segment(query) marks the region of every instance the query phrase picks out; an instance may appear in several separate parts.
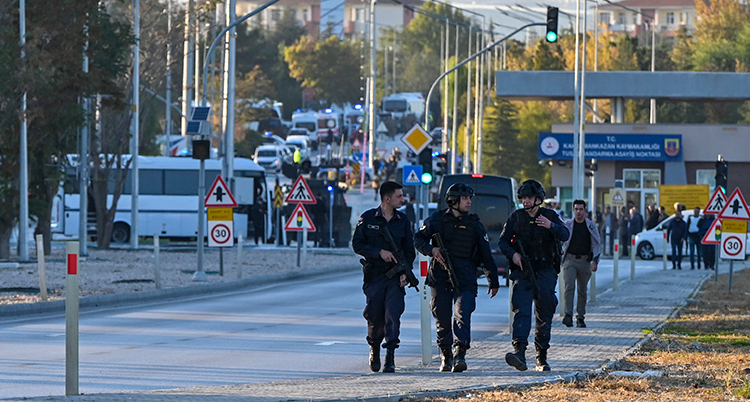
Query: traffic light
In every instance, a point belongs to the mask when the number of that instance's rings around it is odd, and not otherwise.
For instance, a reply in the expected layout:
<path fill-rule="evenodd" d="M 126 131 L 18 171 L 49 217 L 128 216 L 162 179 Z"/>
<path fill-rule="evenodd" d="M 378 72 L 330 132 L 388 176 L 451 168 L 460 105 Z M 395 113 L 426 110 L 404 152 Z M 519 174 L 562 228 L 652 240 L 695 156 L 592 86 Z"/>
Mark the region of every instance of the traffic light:
<path fill-rule="evenodd" d="M 715 162 L 716 172 L 715 178 L 716 186 L 722 189 L 722 192 L 726 194 L 727 185 L 728 163 L 722 159 Z"/>
<path fill-rule="evenodd" d="M 444 175 L 448 174 L 449 166 L 449 155 L 447 154 L 438 154 L 437 156 L 438 160 L 436 164 L 437 166 L 437 174 L 440 175 Z"/>
<path fill-rule="evenodd" d="M 546 41 L 550 43 L 555 43 L 558 39 L 558 17 L 559 11 L 557 7 L 547 6 L 546 32 Z"/>
<path fill-rule="evenodd" d="M 418 159 L 419 163 L 422 167 L 422 175 L 421 180 L 423 184 L 431 184 L 433 176 L 432 155 L 432 150 L 428 148 L 419 153 Z"/>

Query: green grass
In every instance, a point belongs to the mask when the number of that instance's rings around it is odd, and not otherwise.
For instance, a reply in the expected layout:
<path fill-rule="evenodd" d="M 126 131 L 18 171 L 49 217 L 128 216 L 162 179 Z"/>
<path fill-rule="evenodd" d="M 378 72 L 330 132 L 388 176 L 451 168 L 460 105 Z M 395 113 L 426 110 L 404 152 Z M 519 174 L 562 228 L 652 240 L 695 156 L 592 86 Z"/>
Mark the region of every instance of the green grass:
<path fill-rule="evenodd" d="M 750 383 L 744 381 L 744 385 L 740 388 L 733 390 L 732 393 L 734 396 L 742 398 L 750 399 Z"/>

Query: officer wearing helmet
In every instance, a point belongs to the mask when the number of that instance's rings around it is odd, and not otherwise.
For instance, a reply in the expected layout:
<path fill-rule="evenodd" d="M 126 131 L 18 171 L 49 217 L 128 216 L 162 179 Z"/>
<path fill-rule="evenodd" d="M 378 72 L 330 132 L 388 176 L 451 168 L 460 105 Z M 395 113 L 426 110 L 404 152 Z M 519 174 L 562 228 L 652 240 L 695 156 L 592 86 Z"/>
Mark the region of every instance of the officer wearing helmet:
<path fill-rule="evenodd" d="M 426 282 L 431 289 L 431 310 L 436 322 L 437 343 L 441 353 L 441 371 L 463 372 L 467 369 L 465 355 L 470 346 L 471 313 L 475 310 L 477 291 L 477 266 L 482 266 L 489 282 L 488 293 L 492 299 L 497 293 L 499 286 L 496 264 L 492 256 L 486 231 L 476 214 L 469 213 L 474 192 L 472 188 L 462 183 L 456 183 L 449 187 L 445 196 L 448 208 L 433 213 L 414 236 L 414 243 L 417 250 L 424 255 L 433 257 L 429 269 Z M 455 271 L 458 289 L 453 289 L 445 263 L 445 257 L 433 239 L 434 233 L 439 233 L 441 237 Z"/>
<path fill-rule="evenodd" d="M 527 370 L 525 354 L 531 326 L 532 301 L 536 318 L 534 342 L 536 351 L 536 370 L 541 371 L 551 371 L 547 361 L 552 321 L 558 301 L 555 292 L 558 274 L 560 270 L 560 242 L 568 241 L 570 233 L 555 211 L 541 206 L 546 194 L 543 187 L 537 180 L 527 180 L 521 184 L 516 194 L 523 206 L 509 216 L 499 240 L 499 247 L 510 263 L 512 287 L 511 309 L 514 314 L 512 330 L 512 344 L 515 352 L 506 354 L 506 363 L 520 371 Z"/>

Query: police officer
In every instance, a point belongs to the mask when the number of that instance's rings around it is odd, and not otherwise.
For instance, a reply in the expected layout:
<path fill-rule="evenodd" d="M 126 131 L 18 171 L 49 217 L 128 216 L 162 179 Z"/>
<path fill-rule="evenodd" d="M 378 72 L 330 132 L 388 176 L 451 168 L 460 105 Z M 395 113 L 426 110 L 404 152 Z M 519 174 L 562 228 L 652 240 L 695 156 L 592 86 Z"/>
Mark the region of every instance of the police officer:
<path fill-rule="evenodd" d="M 434 213 L 426 220 L 414 237 L 415 246 L 420 253 L 433 257 L 428 273 L 427 282 L 431 289 L 431 310 L 436 321 L 437 343 L 441 353 L 441 371 L 461 372 L 466 370 L 465 354 L 470 347 L 471 314 L 475 309 L 477 290 L 477 266 L 482 265 L 489 282 L 488 294 L 492 297 L 496 296 L 499 286 L 496 265 L 492 256 L 486 232 L 477 215 L 469 213 L 474 192 L 472 188 L 462 183 L 456 183 L 449 187 L 445 196 L 448 208 Z M 439 233 L 454 269 L 457 282 L 457 290 L 452 287 L 445 263 L 445 256 L 432 238 L 434 233 Z"/>
<path fill-rule="evenodd" d="M 506 354 L 506 362 L 520 371 L 527 370 L 525 355 L 530 331 L 532 301 L 535 309 L 536 323 L 535 327 L 536 367 L 538 371 L 551 371 L 547 359 L 547 351 L 549 347 L 551 325 L 558 300 L 555 294 L 555 289 L 560 266 L 560 242 L 568 240 L 570 233 L 555 211 L 540 206 L 545 196 L 545 191 L 540 182 L 533 180 L 527 180 L 518 188 L 517 195 L 523 206 L 509 216 L 499 240 L 499 247 L 510 262 L 512 286 L 511 308 L 514 314 L 512 333 L 512 344 L 515 352 Z"/>
<path fill-rule="evenodd" d="M 413 244 L 413 226 L 404 213 L 396 210 L 404 204 L 403 186 L 393 181 L 388 181 L 380 185 L 381 203 L 379 207 L 365 211 L 361 216 L 357 224 L 352 241 L 353 251 L 365 257 L 366 261 L 363 267 L 364 279 L 363 291 L 366 296 L 366 304 L 363 315 L 368 324 L 368 334 L 366 339 L 370 347 L 369 367 L 374 372 L 379 371 L 381 366 L 380 355 L 381 342 L 386 351 L 385 361 L 383 365 L 383 372 L 391 373 L 395 371 L 394 351 L 399 345 L 400 319 L 405 307 L 405 286 L 409 283 L 404 273 L 394 275 L 390 278 L 386 275 L 397 263 L 396 250 L 392 250 L 385 237 L 379 231 L 383 228 L 387 228 L 399 248 L 407 266 L 411 267 L 416 256 Z"/>

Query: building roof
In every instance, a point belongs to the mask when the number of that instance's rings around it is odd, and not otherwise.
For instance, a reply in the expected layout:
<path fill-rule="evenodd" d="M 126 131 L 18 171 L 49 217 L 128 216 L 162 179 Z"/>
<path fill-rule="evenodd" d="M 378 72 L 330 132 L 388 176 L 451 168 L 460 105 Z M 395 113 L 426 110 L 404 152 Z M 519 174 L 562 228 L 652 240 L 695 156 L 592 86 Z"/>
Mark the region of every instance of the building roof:
<path fill-rule="evenodd" d="M 619 6 L 638 9 L 650 8 L 648 9 L 663 8 L 674 8 L 676 7 L 695 8 L 695 0 L 624 0 L 617 2 L 613 2 L 613 4 L 602 3 L 599 7 L 601 9 L 613 9 L 622 8 Z"/>
<path fill-rule="evenodd" d="M 425 1 L 423 0 L 398 0 L 398 2 L 391 0 L 379 0 L 377 4 L 386 4 L 390 5 L 403 3 L 405 5 L 421 7 Z M 369 0 L 345 0 L 345 4 L 350 5 L 356 5 L 363 4 L 369 6 L 370 2 Z"/>

